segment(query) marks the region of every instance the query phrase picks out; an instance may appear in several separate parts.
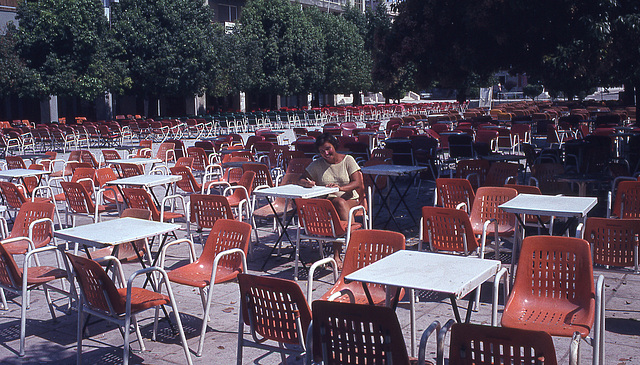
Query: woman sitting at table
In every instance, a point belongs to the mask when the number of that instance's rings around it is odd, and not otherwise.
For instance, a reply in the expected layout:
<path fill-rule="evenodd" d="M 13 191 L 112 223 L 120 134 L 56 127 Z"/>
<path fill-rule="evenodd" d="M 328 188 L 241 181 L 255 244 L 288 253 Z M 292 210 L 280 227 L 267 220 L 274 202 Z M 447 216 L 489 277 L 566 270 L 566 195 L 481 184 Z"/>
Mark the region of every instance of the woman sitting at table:
<path fill-rule="evenodd" d="M 359 196 L 357 190 L 364 191 L 363 177 L 359 166 L 352 156 L 335 152 L 339 145 L 337 138 L 329 133 L 323 133 L 316 138 L 315 146 L 321 157 L 321 158 L 314 161 L 307 167 L 302 179 L 299 181 L 299 185 L 305 187 L 322 186 L 339 188 L 338 192 L 330 194 L 327 197 L 335 207 L 341 220 L 347 221 L 350 209 L 359 204 Z M 340 254 L 343 247 L 339 242 L 334 245 L 334 256 L 340 265 Z"/>

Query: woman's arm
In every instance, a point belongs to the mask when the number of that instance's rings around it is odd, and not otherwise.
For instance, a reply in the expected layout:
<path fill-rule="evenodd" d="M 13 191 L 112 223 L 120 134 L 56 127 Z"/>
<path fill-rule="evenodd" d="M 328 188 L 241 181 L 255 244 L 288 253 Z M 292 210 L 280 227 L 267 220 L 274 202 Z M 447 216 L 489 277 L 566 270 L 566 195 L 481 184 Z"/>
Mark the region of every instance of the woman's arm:
<path fill-rule="evenodd" d="M 312 187 L 316 185 L 315 181 L 312 179 L 307 171 L 305 171 L 301 178 L 298 182 L 297 184 L 304 187 Z"/>
<path fill-rule="evenodd" d="M 339 186 L 339 191 L 350 192 L 358 189 L 359 188 L 363 187 L 363 175 L 360 170 L 356 171 L 350 175 L 350 181 L 347 185 Z"/>

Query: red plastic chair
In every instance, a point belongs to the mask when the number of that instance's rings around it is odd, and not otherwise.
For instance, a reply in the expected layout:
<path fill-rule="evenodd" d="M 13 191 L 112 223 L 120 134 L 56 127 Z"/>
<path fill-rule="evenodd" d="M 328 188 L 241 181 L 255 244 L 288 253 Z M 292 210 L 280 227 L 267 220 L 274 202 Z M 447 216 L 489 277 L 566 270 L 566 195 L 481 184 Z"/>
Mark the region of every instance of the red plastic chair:
<path fill-rule="evenodd" d="M 118 269 L 120 282 L 123 287 L 119 289 L 98 263 L 92 260 L 66 253 L 68 258 L 71 263 L 81 291 L 80 299 L 78 303 L 78 331 L 77 364 L 81 364 L 84 314 L 85 312 L 116 324 L 124 330 L 124 339 L 123 364 L 129 363 L 130 332 L 131 322 L 133 318 L 133 325 L 142 351 L 146 351 L 135 315 L 145 310 L 163 305 L 171 305 L 174 313 L 182 345 L 188 365 L 192 363 L 175 298 L 171 289 L 166 272 L 160 267 L 150 267 L 136 271 L 128 279 L 125 287 L 125 279 L 121 265 L 117 259 L 113 261 Z M 155 272 L 160 273 L 164 279 L 159 282 L 167 287 L 168 296 L 155 292 L 133 286 L 133 281 L 137 276 Z M 154 341 L 157 328 L 157 312 L 155 314 L 153 336 Z"/>
<path fill-rule="evenodd" d="M 380 230 L 363 230 L 352 231 L 345 255 L 343 268 L 335 283 L 319 300 L 349 302 L 363 304 L 369 304 L 362 283 L 353 281 L 348 283 L 345 282 L 345 277 L 350 274 L 397 251 L 405 249 L 405 237 L 402 233 Z M 386 300 L 386 287 L 379 285 L 367 284 L 370 295 L 375 305 L 384 305 Z M 309 273 L 307 289 L 307 301 L 312 302 L 314 272 L 316 268 L 334 260 L 330 258 L 326 258 L 313 264 Z M 401 298 L 404 293 L 400 293 Z"/>
<path fill-rule="evenodd" d="M 11 244 L 3 240 L 2 244 L 11 255 L 23 254 L 36 248 L 44 247 L 50 243 L 53 238 L 54 225 L 53 221 L 55 212 L 55 205 L 50 202 L 25 202 L 21 207 L 15 218 L 11 232 L 8 232 L 8 228 L 7 223 L 4 217 L 0 217 L 0 221 L 3 229 L 3 235 L 6 240 L 12 239 Z"/>
<path fill-rule="evenodd" d="M 187 194 L 200 193 L 202 190 L 202 185 L 198 183 L 196 179 L 193 175 L 190 168 L 183 166 L 179 166 L 177 165 L 169 169 L 172 175 L 176 175 L 181 177 L 181 180 L 176 182 L 177 187 Z"/>
<path fill-rule="evenodd" d="M 117 188 L 110 187 L 106 184 L 109 182 L 119 178 L 111 167 L 104 167 L 96 170 L 95 173 L 96 179 L 99 185 L 103 190 L 103 197 L 107 203 L 123 204 L 124 200 L 123 196 Z"/>
<path fill-rule="evenodd" d="M 25 169 L 27 168 L 22 158 L 18 156 L 12 156 L 8 155 L 4 157 L 7 164 L 7 168 L 11 170 L 12 169 Z"/>
<path fill-rule="evenodd" d="M 557 365 L 556 353 L 552 338 L 546 332 L 500 327 L 496 327 L 472 324 L 455 323 L 451 328 L 451 343 L 449 349 L 449 364 L 466 365 L 520 364 L 534 364 Z M 446 324 L 441 331 L 445 331 Z M 444 363 L 443 359 L 438 363 Z"/>
<path fill-rule="evenodd" d="M 362 228 L 363 225 L 354 221 L 354 216 L 357 211 L 361 210 L 365 216 L 364 224 L 364 228 L 367 229 L 366 211 L 363 206 L 357 206 L 350 209 L 348 221 L 341 221 L 333 204 L 328 199 L 303 199 L 297 198 L 295 202 L 297 209 L 298 216 L 300 221 L 297 230 L 296 248 L 294 270 L 294 277 L 297 281 L 298 274 L 300 243 L 303 239 L 313 240 L 321 242 L 337 242 L 342 243 L 350 241 L 350 236 L 352 231 Z M 320 245 L 320 249 L 322 254 L 322 245 Z"/>
<path fill-rule="evenodd" d="M 204 242 L 202 235 L 202 229 L 212 229 L 216 221 L 220 219 L 233 219 L 234 216 L 228 201 L 226 197 L 218 195 L 202 194 L 192 194 L 190 197 L 190 207 L 189 211 L 190 215 L 187 224 L 187 233 L 193 241 L 193 234 L 191 231 L 191 224 L 195 222 L 196 230 L 200 236 L 200 242 Z"/>
<path fill-rule="evenodd" d="M 119 164 L 118 164 L 121 176 L 124 178 L 137 176 L 141 175 L 145 175 L 144 174 L 143 166 L 135 164 L 129 163 L 121 163 Z"/>
<path fill-rule="evenodd" d="M 618 185 L 616 196 L 611 210 L 610 217 L 627 218 L 640 218 L 640 181 L 621 181 Z"/>
<path fill-rule="evenodd" d="M 18 267 L 7 246 L 15 242 L 18 238 L 3 241 L 0 245 L 0 295 L 4 310 L 8 310 L 8 305 L 3 291 L 6 290 L 21 297 L 20 328 L 20 343 L 19 356 L 25 356 L 26 318 L 26 312 L 29 305 L 29 298 L 28 291 L 33 290 L 39 287 L 43 288 L 49 310 L 53 319 L 56 319 L 54 307 L 52 307 L 49 289 L 66 295 L 67 293 L 60 289 L 49 285 L 53 280 L 67 278 L 67 272 L 59 268 L 48 266 L 29 266 L 29 263 L 35 255 L 40 254 L 46 251 L 54 251 L 58 248 L 52 246 L 39 248 L 29 251 L 24 258 L 22 268 Z"/>
<path fill-rule="evenodd" d="M 635 273 L 639 273 L 638 260 L 638 252 L 640 228 L 640 219 L 620 219 L 608 218 L 588 217 L 585 224 L 584 229 L 580 232 L 582 237 L 590 243 L 591 250 L 591 254 L 594 264 L 618 267 L 633 267 Z"/>
<path fill-rule="evenodd" d="M 579 238 L 548 236 L 530 236 L 523 240 L 522 247 L 513 289 L 504 309 L 501 323 L 504 327 L 543 331 L 553 336 L 586 338 L 591 332 L 595 333 L 591 341 L 593 348 L 593 364 L 604 364 L 604 278 L 601 274 L 598 280 L 597 288 L 594 288 L 592 259 L 588 242 Z"/>
<path fill-rule="evenodd" d="M 167 164 L 167 163 L 176 161 L 175 150 L 174 152 L 175 147 L 175 143 L 169 142 L 164 142 L 159 145 L 159 146 L 158 150 L 156 154 L 156 158 L 161 159 L 163 163 Z"/>
<path fill-rule="evenodd" d="M 438 178 L 436 181 L 436 189 L 435 191 L 436 197 L 435 201 L 437 206 L 459 209 L 464 207 L 466 212 L 470 212 L 475 198 L 475 193 L 469 180 L 461 178 Z"/>
<path fill-rule="evenodd" d="M 308 349 L 314 362 L 330 365 L 355 364 L 424 364 L 427 342 L 430 335 L 440 329 L 440 323 L 435 321 L 423 333 L 419 351 L 422 356 L 418 359 L 409 357 L 402 330 L 393 308 L 350 303 L 335 302 L 318 300 L 312 303 L 313 317 L 311 349 Z"/>
<path fill-rule="evenodd" d="M 482 187 L 477 190 L 476 195 L 470 215 L 473 231 L 476 236 L 486 237 L 490 232 L 494 232 L 495 255 L 496 259 L 500 257 L 500 237 L 513 235 L 515 231 L 515 215 L 505 212 L 498 206 L 516 197 L 518 193 L 515 189 L 506 187 Z"/>
<path fill-rule="evenodd" d="M 244 216 L 244 212 L 246 212 L 246 217 L 250 219 L 252 212 L 252 205 L 250 200 L 253 189 L 255 174 L 253 171 L 247 171 L 242 174 L 242 176 L 237 185 L 227 187 L 223 192 L 223 196 L 226 196 L 231 207 L 236 209 L 238 219 L 242 221 Z"/>
<path fill-rule="evenodd" d="M 190 263 L 170 271 L 167 276 L 171 282 L 198 288 L 201 297 L 204 313 L 197 355 L 201 357 L 203 348 L 212 299 L 214 295 L 213 290 L 213 285 L 234 280 L 239 273 L 247 271 L 246 259 L 251 233 L 251 226 L 245 222 L 241 222 L 230 219 L 220 219 L 215 222 L 206 242 L 200 257 L 194 261 L 195 255 L 195 248 L 193 242 L 187 239 L 178 240 L 166 244 L 161 253 L 160 261 L 163 268 L 164 266 L 166 252 L 169 247 L 182 242 L 187 242 L 190 247 Z"/>
<path fill-rule="evenodd" d="M 159 222 L 168 222 L 178 218 L 183 218 L 184 214 L 171 211 L 165 211 L 165 202 L 168 200 L 178 199 L 182 200 L 183 211 L 186 211 L 183 197 L 178 195 L 168 196 L 162 199 L 160 211 L 159 211 L 149 192 L 142 188 L 123 188 L 122 190 L 125 202 L 128 207 L 149 210 L 152 214 L 152 220 Z"/>
<path fill-rule="evenodd" d="M 237 276 L 240 289 L 240 314 L 239 319 L 238 342 L 237 364 L 242 365 L 243 347 L 248 346 L 281 353 L 282 362 L 286 363 L 285 353 L 299 356 L 306 352 L 306 336 L 312 318 L 310 309 L 298 284 L 294 281 L 264 276 L 258 276 L 241 273 Z M 248 326 L 254 342 L 244 339 L 244 325 Z M 265 341 L 276 341 L 279 346 L 268 345 Z M 297 346 L 297 348 L 290 348 L 290 346 Z"/>
<path fill-rule="evenodd" d="M 60 183 L 63 190 L 67 207 L 65 217 L 66 217 L 65 221 L 68 221 L 68 216 L 72 215 L 72 226 L 75 227 L 76 221 L 76 216 L 88 216 L 92 217 L 94 223 L 99 222 L 100 214 L 116 210 L 116 206 L 108 206 L 99 203 L 102 195 L 102 190 L 99 190 L 96 194 L 96 199 L 95 203 L 86 185 L 82 184 L 82 182 L 63 182 Z"/>

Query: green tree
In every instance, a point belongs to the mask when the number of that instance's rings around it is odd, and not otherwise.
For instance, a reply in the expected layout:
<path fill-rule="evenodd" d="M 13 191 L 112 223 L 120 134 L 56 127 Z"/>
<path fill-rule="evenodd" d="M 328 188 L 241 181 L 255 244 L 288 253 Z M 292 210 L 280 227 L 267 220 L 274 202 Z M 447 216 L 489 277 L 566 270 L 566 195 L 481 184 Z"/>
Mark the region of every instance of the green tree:
<path fill-rule="evenodd" d="M 221 37 L 221 31 L 216 32 L 212 23 L 213 13 L 209 6 L 203 6 L 202 0 L 158 0 L 154 1 L 122 0 L 118 3 L 112 4 L 112 24 L 113 38 L 116 45 L 113 56 L 126 64 L 131 82 L 131 93 L 146 99 L 164 96 L 195 96 L 204 93 L 206 86 L 215 85 L 215 77 L 220 77 L 216 56 L 215 41 Z"/>
<path fill-rule="evenodd" d="M 40 0 L 38 1 L 20 1 L 17 10 L 17 19 L 20 25 L 16 32 L 16 40 L 15 49 L 20 60 L 24 61 L 25 70 L 29 83 L 20 88 L 23 95 L 43 98 L 52 95 L 79 97 L 90 101 L 121 81 L 121 71 L 116 63 L 108 58 L 107 34 L 108 28 L 101 1 L 95 0 Z"/>
<path fill-rule="evenodd" d="M 9 24 L 5 34 L 0 36 L 0 96 L 6 96 L 15 95 L 22 97 L 32 95 L 37 95 L 44 86 L 39 84 L 41 80 L 34 69 L 29 69 L 26 65 L 26 61 L 20 58 L 17 53 L 16 44 L 17 30 L 13 24 Z"/>
<path fill-rule="evenodd" d="M 324 72 L 324 56 L 322 44 L 322 34 L 319 28 L 312 24 L 299 7 L 286 0 L 249 0 L 243 10 L 237 32 L 241 36 L 246 48 L 249 52 L 244 56 L 250 59 L 247 65 L 247 81 L 246 90 L 260 94 L 279 95 L 293 95 L 318 89 L 323 80 Z"/>
<path fill-rule="evenodd" d="M 320 91 L 330 94 L 343 93 L 347 94 L 356 93 L 368 89 L 371 85 L 371 64 L 369 52 L 365 50 L 362 36 L 357 26 L 344 17 L 328 13 L 323 13 L 314 9 L 309 11 L 309 15 L 313 22 L 321 29 L 324 36 L 324 58 L 325 68 L 324 81 Z"/>

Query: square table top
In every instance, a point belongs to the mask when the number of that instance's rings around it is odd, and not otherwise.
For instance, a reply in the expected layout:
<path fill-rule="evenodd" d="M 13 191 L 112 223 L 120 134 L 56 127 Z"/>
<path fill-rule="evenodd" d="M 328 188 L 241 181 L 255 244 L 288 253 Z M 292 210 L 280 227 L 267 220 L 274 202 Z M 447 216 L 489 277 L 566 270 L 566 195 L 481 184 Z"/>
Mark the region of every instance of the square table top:
<path fill-rule="evenodd" d="M 59 230 L 54 232 L 55 237 L 69 241 L 91 246 L 113 246 L 170 232 L 180 228 L 179 224 L 152 221 L 128 217 L 116 219 Z"/>
<path fill-rule="evenodd" d="M 291 199 L 298 198 L 314 198 L 334 193 L 339 191 L 339 188 L 334 188 L 322 186 L 316 186 L 309 188 L 304 187 L 294 184 L 288 184 L 275 187 L 256 190 L 252 193 L 257 196 L 265 196 L 287 198 Z"/>
<path fill-rule="evenodd" d="M 346 276 L 345 280 L 356 281 L 413 289 L 434 291 L 452 295 L 459 299 L 465 296 L 498 272 L 501 266 L 501 261 L 428 252 L 422 252 L 406 250 L 400 250 Z"/>
<path fill-rule="evenodd" d="M 128 185 L 135 186 L 150 187 L 172 183 L 176 182 L 181 180 L 181 176 L 173 175 L 139 175 L 131 177 L 122 178 L 110 181 L 106 184 L 111 185 Z"/>
<path fill-rule="evenodd" d="M 12 169 L 8 170 L 0 170 L 0 178 L 4 178 L 11 179 L 16 178 L 36 176 L 41 175 L 45 175 L 51 172 L 43 170 L 23 169 Z"/>
<path fill-rule="evenodd" d="M 110 164 L 131 163 L 129 164 L 143 165 L 151 163 L 158 163 L 162 162 L 162 160 L 157 158 L 126 158 L 124 159 L 120 159 L 106 160 L 105 162 Z"/>
<path fill-rule="evenodd" d="M 418 166 L 396 165 L 384 165 L 380 165 L 368 166 L 360 168 L 363 174 L 375 175 L 394 176 L 400 176 L 418 172 L 429 168 L 426 166 Z"/>
<path fill-rule="evenodd" d="M 551 216 L 562 217 L 585 217 L 588 213 L 597 203 L 597 198 L 593 197 L 555 196 L 547 195 L 525 194 L 519 194 L 519 195 L 498 207 L 507 212 L 518 214 L 527 214 Z"/>

